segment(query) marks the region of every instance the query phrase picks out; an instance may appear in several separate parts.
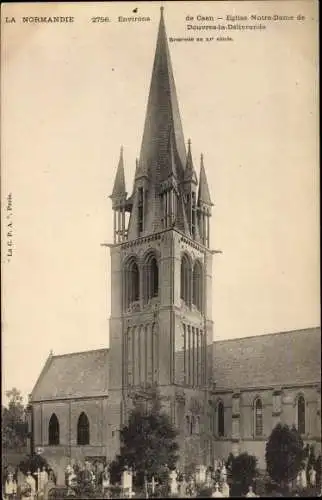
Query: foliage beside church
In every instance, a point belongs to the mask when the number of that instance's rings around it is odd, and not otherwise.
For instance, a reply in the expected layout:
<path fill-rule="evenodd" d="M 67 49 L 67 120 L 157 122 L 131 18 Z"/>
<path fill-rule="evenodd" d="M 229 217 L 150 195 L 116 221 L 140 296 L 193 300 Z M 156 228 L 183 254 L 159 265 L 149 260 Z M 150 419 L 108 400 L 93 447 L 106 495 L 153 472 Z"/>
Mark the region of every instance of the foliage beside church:
<path fill-rule="evenodd" d="M 134 407 L 129 416 L 128 423 L 120 431 L 120 453 L 110 467 L 112 483 L 120 481 L 121 474 L 125 467 L 133 470 L 134 474 L 134 483 L 138 486 L 143 486 L 145 480 L 150 482 L 153 476 L 156 481 L 161 481 L 168 470 L 174 469 L 178 459 L 178 453 L 177 432 L 171 423 L 169 416 L 162 409 L 162 400 L 157 389 L 151 388 L 148 392 L 147 398 L 137 398 L 134 402 Z"/>
<path fill-rule="evenodd" d="M 15 387 L 11 390 L 5 393 L 9 400 L 7 406 L 2 405 L 2 422 L 1 426 L 2 430 L 2 447 L 6 450 L 21 450 L 25 448 L 27 444 L 28 428 L 25 416 L 25 408 L 23 404 L 23 399 L 20 392 Z"/>

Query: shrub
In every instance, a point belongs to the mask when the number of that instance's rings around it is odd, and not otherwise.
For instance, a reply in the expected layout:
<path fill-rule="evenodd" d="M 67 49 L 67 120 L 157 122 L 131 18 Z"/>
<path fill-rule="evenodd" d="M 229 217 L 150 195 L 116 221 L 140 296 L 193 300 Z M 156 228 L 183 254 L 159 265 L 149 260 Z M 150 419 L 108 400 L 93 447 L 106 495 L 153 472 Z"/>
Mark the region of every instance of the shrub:
<path fill-rule="evenodd" d="M 157 388 L 151 387 L 146 389 L 145 395 L 140 395 L 140 393 L 133 397 L 133 409 L 130 413 L 127 425 L 123 426 L 120 432 L 120 440 L 121 442 L 120 453 L 116 458 L 117 465 L 113 464 L 113 477 L 114 475 L 114 469 L 124 470 L 124 466 L 131 468 L 134 473 L 133 482 L 135 486 L 142 487 L 144 483 L 145 473 L 149 482 L 153 476 L 158 481 L 162 480 L 160 473 L 166 463 L 169 470 L 173 469 L 178 459 L 178 454 L 177 431 L 172 424 L 168 415 L 162 408 L 162 399 Z"/>
<path fill-rule="evenodd" d="M 202 487 L 197 491 L 197 497 L 211 497 L 212 495 L 212 488 Z"/>
<path fill-rule="evenodd" d="M 34 455 L 29 455 L 22 460 L 19 464 L 19 469 L 26 475 L 29 470 L 33 475 L 39 468 L 41 471 L 44 466 L 48 472 L 49 467 L 48 463 L 46 459 L 40 455 L 36 454 L 32 454 Z"/>
<path fill-rule="evenodd" d="M 231 475 L 233 484 L 232 487 L 232 494 L 239 496 L 247 493 L 249 487 L 253 482 L 257 475 L 257 459 L 254 455 L 250 455 L 246 452 L 239 455 L 233 458 L 231 465 Z"/>
<path fill-rule="evenodd" d="M 287 489 L 290 482 L 296 478 L 301 468 L 303 462 L 304 456 L 303 442 L 301 437 L 297 430 L 293 427 L 290 429 L 287 425 L 279 423 L 273 430 L 266 445 L 266 451 L 265 455 L 267 467 L 267 471 L 273 481 L 280 485 L 280 488 Z"/>

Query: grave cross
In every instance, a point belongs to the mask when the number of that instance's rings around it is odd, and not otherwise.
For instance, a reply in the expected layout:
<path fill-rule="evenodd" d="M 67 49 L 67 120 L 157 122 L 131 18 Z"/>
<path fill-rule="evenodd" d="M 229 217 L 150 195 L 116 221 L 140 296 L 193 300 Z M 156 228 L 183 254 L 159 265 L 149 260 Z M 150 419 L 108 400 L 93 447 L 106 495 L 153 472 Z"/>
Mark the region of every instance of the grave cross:
<path fill-rule="evenodd" d="M 36 476 L 37 476 L 37 490 L 39 493 L 40 487 L 40 478 L 41 472 L 39 467 L 37 470 L 38 471 L 33 474 Z"/>
<path fill-rule="evenodd" d="M 155 482 L 154 476 L 152 476 L 151 487 L 152 494 L 156 493 L 155 492 L 155 487 L 159 484 L 156 480 Z"/>

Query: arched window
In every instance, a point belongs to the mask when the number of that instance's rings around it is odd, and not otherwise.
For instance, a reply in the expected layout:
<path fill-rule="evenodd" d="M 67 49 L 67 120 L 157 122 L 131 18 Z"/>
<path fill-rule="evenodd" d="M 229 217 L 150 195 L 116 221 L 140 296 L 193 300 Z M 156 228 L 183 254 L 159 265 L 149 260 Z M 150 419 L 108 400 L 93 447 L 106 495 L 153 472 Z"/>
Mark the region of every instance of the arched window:
<path fill-rule="evenodd" d="M 90 437 L 89 422 L 88 418 L 84 412 L 82 412 L 79 417 L 77 425 L 77 444 L 80 445 L 88 445 L 90 441 Z"/>
<path fill-rule="evenodd" d="M 48 429 L 48 441 L 49 445 L 59 445 L 59 422 L 57 417 L 55 413 L 53 413 L 50 419 Z"/>
<path fill-rule="evenodd" d="M 158 296 L 159 292 L 159 272 L 157 260 L 155 256 L 150 254 L 146 260 L 144 267 L 144 294 L 145 302 L 148 302 L 152 298 Z"/>
<path fill-rule="evenodd" d="M 193 288 L 192 301 L 196 308 L 200 311 L 202 311 L 202 267 L 199 261 L 196 261 L 193 268 Z"/>
<path fill-rule="evenodd" d="M 260 398 L 255 399 L 254 408 L 254 432 L 255 436 L 262 436 L 263 434 L 263 411 L 262 402 Z"/>
<path fill-rule="evenodd" d="M 224 409 L 224 405 L 222 401 L 219 401 L 218 405 L 217 406 L 217 427 L 218 435 L 219 437 L 223 437 L 225 433 L 225 420 Z"/>
<path fill-rule="evenodd" d="M 190 306 L 191 300 L 191 281 L 190 276 L 191 278 L 190 264 L 187 256 L 183 255 L 181 262 L 181 287 L 180 294 L 181 298 L 186 304 Z"/>
<path fill-rule="evenodd" d="M 151 261 L 151 289 L 153 298 L 158 296 L 159 289 L 159 285 L 158 281 L 159 275 L 158 266 L 157 262 L 155 258 L 154 257 Z"/>
<path fill-rule="evenodd" d="M 140 286 L 139 269 L 134 257 L 132 258 L 125 264 L 125 299 L 126 307 L 128 307 L 131 303 L 139 300 L 140 292 Z"/>
<path fill-rule="evenodd" d="M 297 399 L 297 405 L 296 409 L 297 413 L 297 428 L 299 433 L 301 434 L 305 434 L 305 400 L 302 394 Z"/>

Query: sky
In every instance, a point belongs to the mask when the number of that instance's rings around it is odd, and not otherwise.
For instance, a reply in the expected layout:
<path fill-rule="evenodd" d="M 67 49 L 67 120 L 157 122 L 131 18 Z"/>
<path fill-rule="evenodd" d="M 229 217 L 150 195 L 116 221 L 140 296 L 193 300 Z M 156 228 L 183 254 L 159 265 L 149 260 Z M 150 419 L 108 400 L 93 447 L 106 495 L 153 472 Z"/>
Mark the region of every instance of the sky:
<path fill-rule="evenodd" d="M 160 2 L 92 4 L 7 4 L 2 10 L 2 149 L 1 153 L 2 175 L 2 391 L 17 387 L 25 396 L 30 393 L 51 350 L 56 354 L 108 347 L 111 284 L 109 249 L 100 244 L 112 241 L 111 193 L 121 145 L 124 149 L 127 190 L 131 191 L 136 158 L 139 154 L 160 12 Z M 163 2 L 168 37 L 207 36 L 215 39 L 208 42 L 171 42 L 170 49 L 185 139 L 191 138 L 193 158 L 198 172 L 200 154 L 203 153 L 210 190 L 215 204 L 211 221 L 211 247 L 223 252 L 215 256 L 213 279 L 214 340 L 248 336 L 320 325 L 319 282 L 319 190 L 318 157 L 317 5 L 314 1 L 270 2 L 246 2 Z M 275 15 L 305 15 L 305 21 L 268 22 L 265 30 L 230 32 L 233 41 L 215 41 L 217 34 L 187 31 L 185 16 Z M 66 24 L 37 24 L 20 22 L 23 16 L 74 16 L 74 22 Z M 12 193 L 13 255 L 7 260 L 7 198 Z M 118 16 L 150 16 L 150 22 L 119 23 Z M 93 16 L 111 17 L 109 23 L 90 22 Z M 17 23 L 5 23 L 4 17 L 13 15 Z"/>

